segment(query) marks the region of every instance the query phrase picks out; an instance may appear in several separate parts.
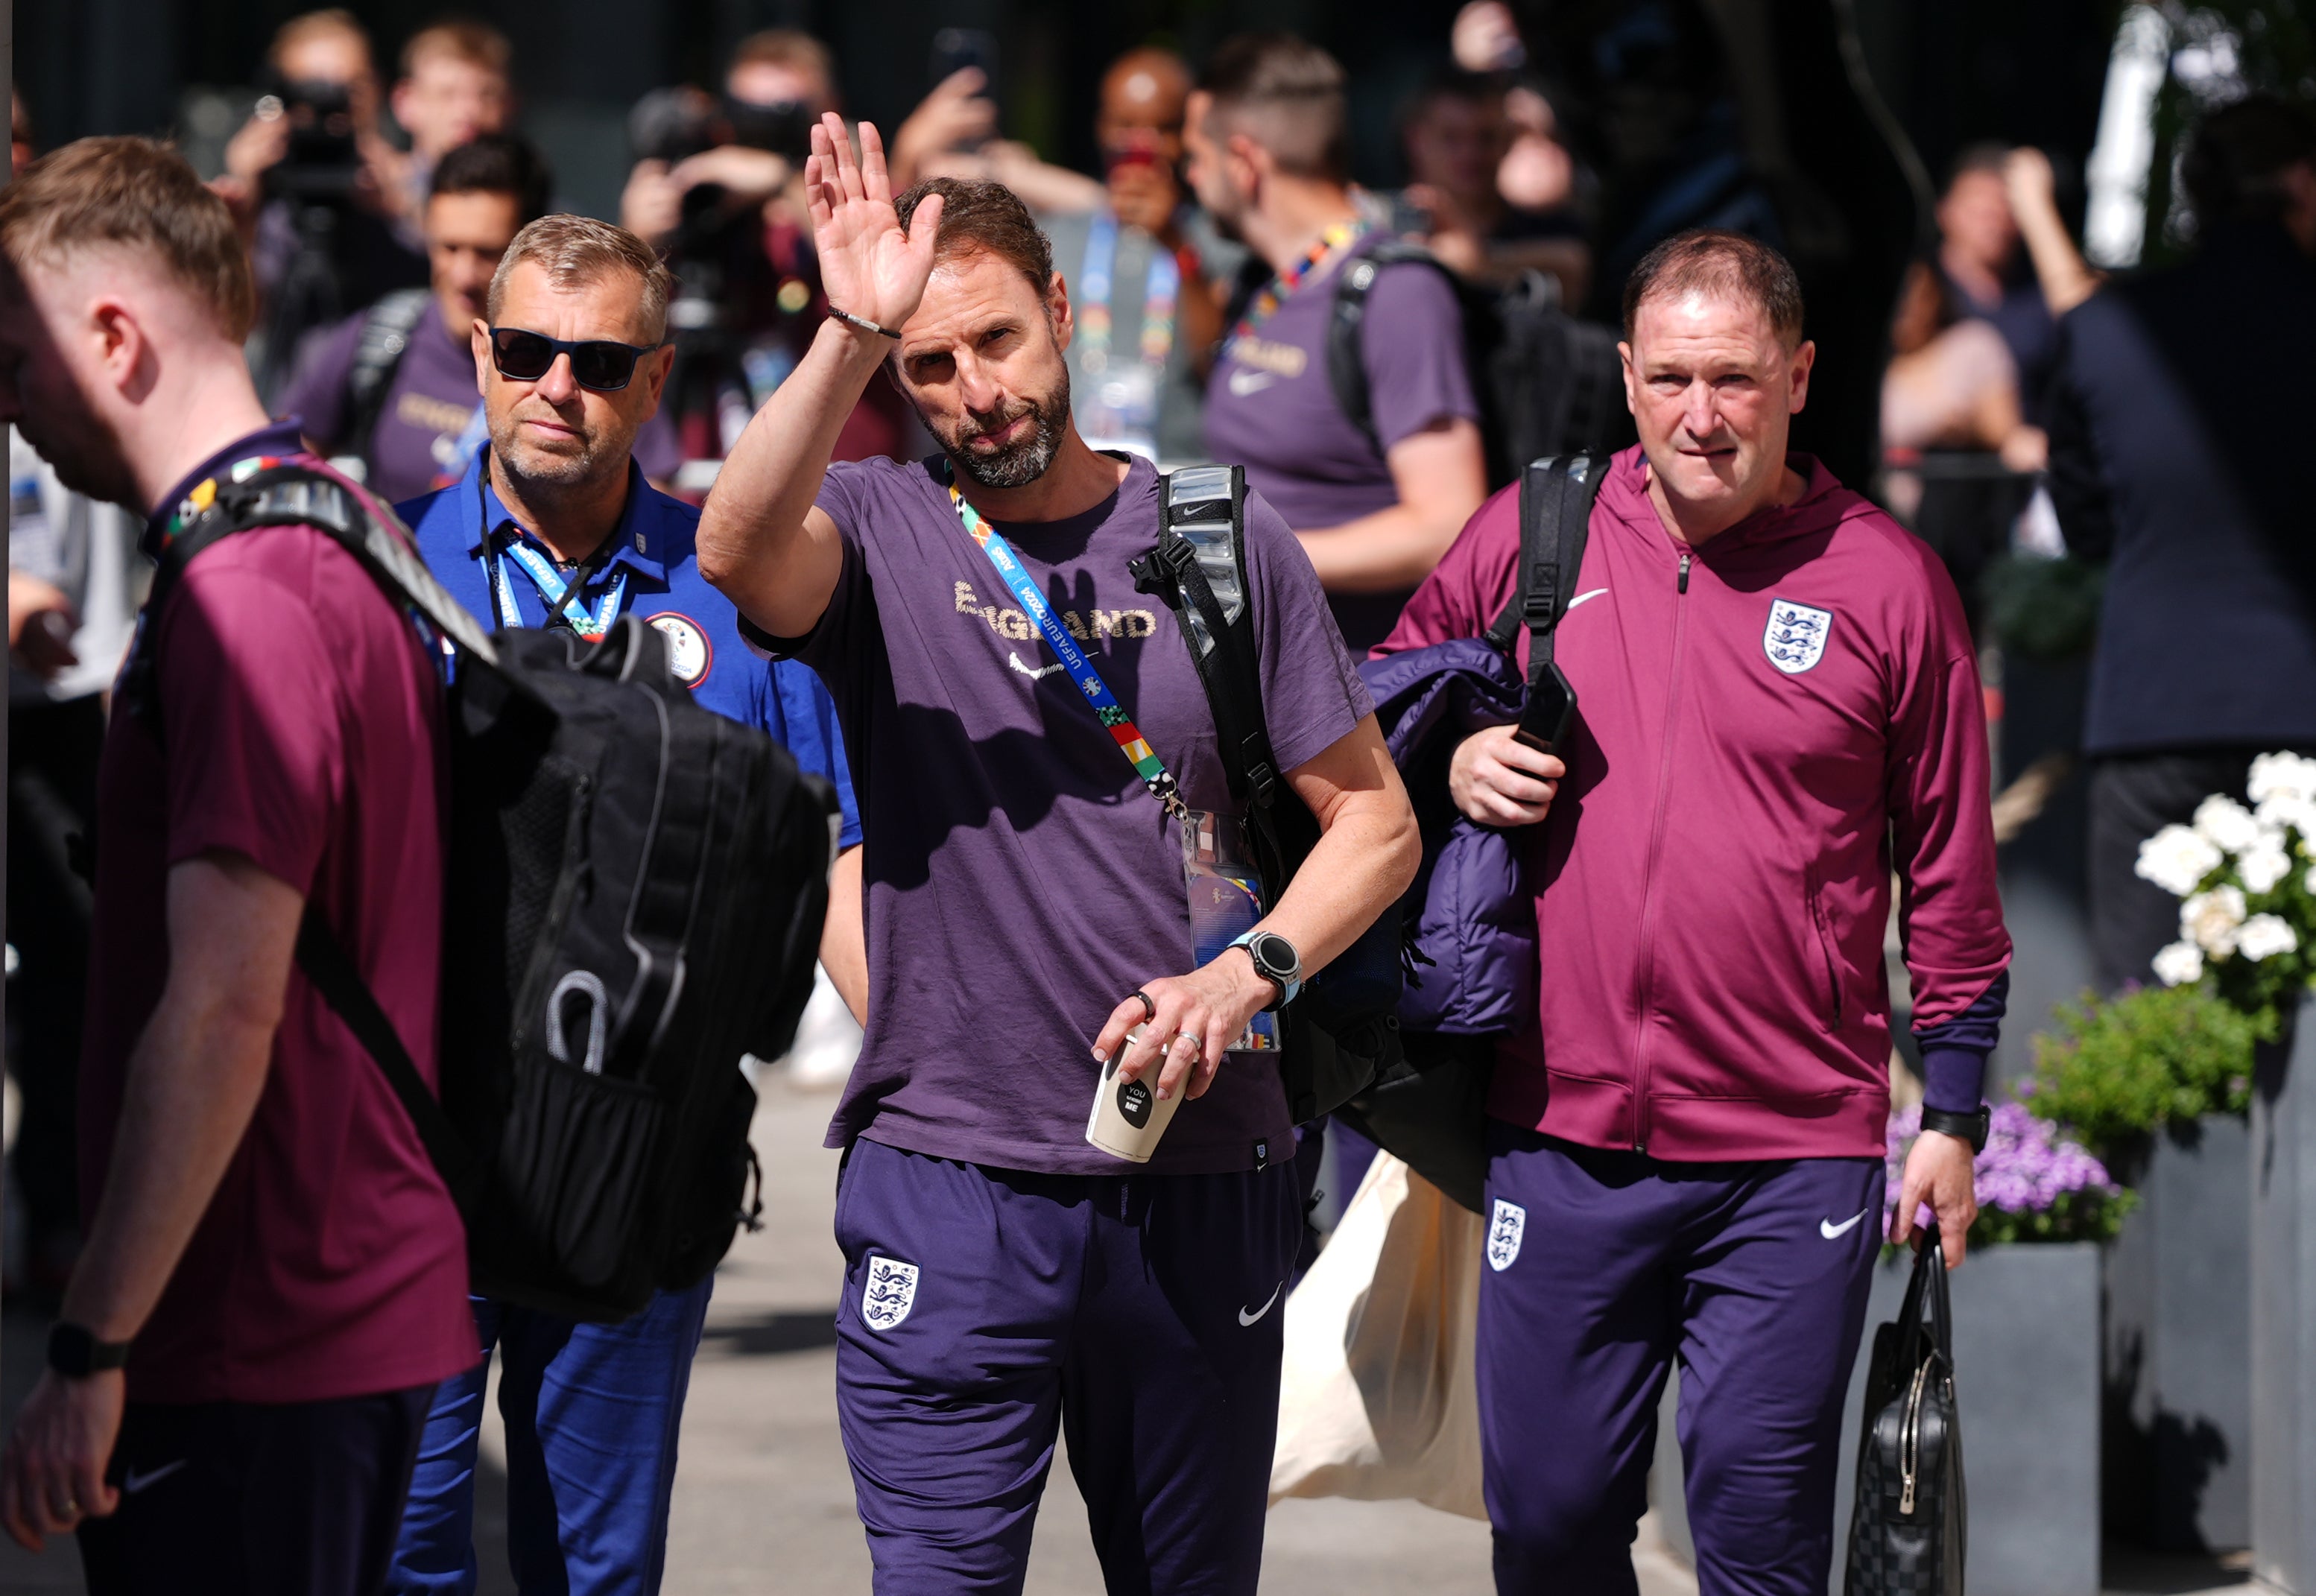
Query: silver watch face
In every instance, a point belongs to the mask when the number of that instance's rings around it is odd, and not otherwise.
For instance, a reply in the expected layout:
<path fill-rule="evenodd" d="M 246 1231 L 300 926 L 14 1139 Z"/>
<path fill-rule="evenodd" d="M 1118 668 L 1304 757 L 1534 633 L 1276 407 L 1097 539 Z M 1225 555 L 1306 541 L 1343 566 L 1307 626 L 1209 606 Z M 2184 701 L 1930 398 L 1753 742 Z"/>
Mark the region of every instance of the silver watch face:
<path fill-rule="evenodd" d="M 1290 942 L 1278 934 L 1267 932 L 1250 941 L 1249 950 L 1261 974 L 1283 982 L 1296 978 L 1299 971 L 1299 956 Z"/>

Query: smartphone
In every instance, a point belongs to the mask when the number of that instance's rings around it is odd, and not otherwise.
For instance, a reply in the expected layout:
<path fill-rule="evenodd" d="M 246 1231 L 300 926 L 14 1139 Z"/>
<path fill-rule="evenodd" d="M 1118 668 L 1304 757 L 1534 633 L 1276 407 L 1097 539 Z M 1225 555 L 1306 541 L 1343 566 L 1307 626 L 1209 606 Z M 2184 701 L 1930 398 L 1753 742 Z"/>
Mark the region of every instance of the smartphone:
<path fill-rule="evenodd" d="M 999 94 L 999 58 L 997 36 L 984 29 L 950 27 L 939 30 L 934 36 L 931 53 L 930 86 L 937 86 L 960 70 L 969 67 L 979 69 L 984 78 L 983 95 L 995 103 Z"/>
<path fill-rule="evenodd" d="M 1567 737 L 1576 709 L 1576 694 L 1556 662 L 1549 664 L 1531 688 L 1526 709 L 1514 734 L 1516 741 L 1543 753 L 1555 754 Z"/>

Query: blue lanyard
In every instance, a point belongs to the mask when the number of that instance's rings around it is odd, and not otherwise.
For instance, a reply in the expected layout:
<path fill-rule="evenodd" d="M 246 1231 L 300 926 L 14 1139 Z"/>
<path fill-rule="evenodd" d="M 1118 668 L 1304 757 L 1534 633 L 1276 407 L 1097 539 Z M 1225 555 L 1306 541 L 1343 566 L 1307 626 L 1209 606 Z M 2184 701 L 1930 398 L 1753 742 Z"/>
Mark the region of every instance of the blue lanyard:
<path fill-rule="evenodd" d="M 626 593 L 628 572 L 622 569 L 592 616 L 578 595 L 579 579 L 566 584 L 546 558 L 520 543 L 521 531 L 515 531 L 494 559 L 489 551 L 491 538 L 487 470 L 477 476 L 477 513 L 484 533 L 485 575 L 504 629 L 521 629 L 526 624 L 505 575 L 505 557 L 512 554 L 533 583 L 551 617 L 559 608 L 577 635 L 591 641 L 601 638 L 619 614 Z"/>
<path fill-rule="evenodd" d="M 578 636 L 590 641 L 601 638 L 622 611 L 628 574 L 623 567 L 591 614 L 577 595 L 581 583 L 575 578 L 566 584 L 543 556 L 521 543 L 518 536 L 509 540 L 488 566 L 503 626 L 520 629 L 525 623 L 505 575 L 505 562 L 510 556 L 536 585 L 550 615 L 559 610 Z"/>
<path fill-rule="evenodd" d="M 1188 811 L 1172 776 L 1076 642 L 1054 614 L 1045 598 L 1004 538 L 965 500 L 956 485 L 954 468 L 942 461 L 952 504 L 970 538 L 982 548 L 1019 604 L 1033 620 L 1105 727 L 1168 815 L 1186 823 Z"/>

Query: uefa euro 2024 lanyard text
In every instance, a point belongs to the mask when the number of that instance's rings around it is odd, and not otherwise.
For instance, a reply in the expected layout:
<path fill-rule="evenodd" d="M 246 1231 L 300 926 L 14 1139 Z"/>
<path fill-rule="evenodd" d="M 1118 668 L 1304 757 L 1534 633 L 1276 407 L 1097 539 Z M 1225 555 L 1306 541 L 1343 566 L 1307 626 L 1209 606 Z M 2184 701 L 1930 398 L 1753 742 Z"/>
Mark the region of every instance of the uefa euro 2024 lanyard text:
<path fill-rule="evenodd" d="M 1123 709 L 1074 638 L 1064 628 L 1005 539 L 966 501 L 955 484 L 953 469 L 949 472 L 950 499 L 967 534 L 984 553 L 1024 612 L 1031 618 L 1065 670 L 1151 793 L 1179 825 L 1196 962 L 1200 967 L 1219 957 L 1238 936 L 1253 928 L 1264 912 L 1259 883 L 1248 858 L 1238 816 L 1191 808 L 1181 797 L 1174 778 Z M 1279 1047 L 1277 1014 L 1259 1012 L 1227 1050 L 1234 1052 L 1271 1052 Z"/>

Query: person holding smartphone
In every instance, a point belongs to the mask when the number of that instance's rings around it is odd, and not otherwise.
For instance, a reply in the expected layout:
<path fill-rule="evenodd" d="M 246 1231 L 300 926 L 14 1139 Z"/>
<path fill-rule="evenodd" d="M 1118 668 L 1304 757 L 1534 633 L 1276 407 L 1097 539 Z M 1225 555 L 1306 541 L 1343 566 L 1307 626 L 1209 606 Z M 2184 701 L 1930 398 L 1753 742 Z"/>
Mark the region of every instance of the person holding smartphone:
<path fill-rule="evenodd" d="M 2005 1005 L 2010 947 L 1997 892 L 1982 685 L 1955 588 L 1931 550 L 1786 442 L 1814 365 L 1798 279 L 1776 250 L 1731 232 L 1688 232 L 1656 247 L 1637 266 L 1624 298 L 1626 392 L 1642 441 L 1608 463 L 1554 654 L 1580 700 L 1572 728 L 1545 754 L 1505 726 L 1475 732 L 1453 753 L 1448 794 L 1469 820 L 1517 833 L 1535 898 L 1540 956 L 1537 1021 L 1500 1048 L 1488 1103 L 1487 1251 L 1479 1298 L 1477 1375 L 1499 1592 L 1628 1592 L 1662 1382 L 1678 1356 L 1688 1509 L 1706 1591 L 1823 1592 L 1829 1570 L 1839 1425 L 1884 1226 L 1892 1016 L 1883 955 L 1894 874 L 1924 1081 L 1924 1131 L 1908 1156 L 1887 1239 L 1904 1244 L 1934 1214 L 1949 1265 L 1961 1263 L 1976 1207 L 1972 1155 L 1987 1136 L 1982 1079 Z M 1481 634 L 1514 593 L 1520 539 L 1517 488 L 1482 508 L 1383 646 L 1387 653 Z"/>

